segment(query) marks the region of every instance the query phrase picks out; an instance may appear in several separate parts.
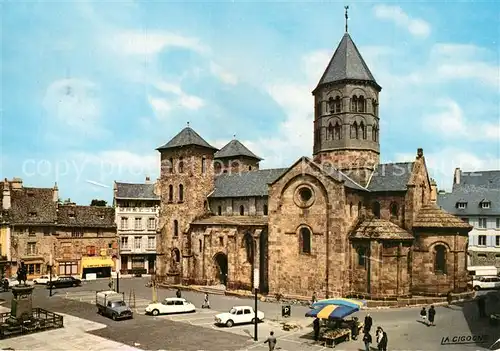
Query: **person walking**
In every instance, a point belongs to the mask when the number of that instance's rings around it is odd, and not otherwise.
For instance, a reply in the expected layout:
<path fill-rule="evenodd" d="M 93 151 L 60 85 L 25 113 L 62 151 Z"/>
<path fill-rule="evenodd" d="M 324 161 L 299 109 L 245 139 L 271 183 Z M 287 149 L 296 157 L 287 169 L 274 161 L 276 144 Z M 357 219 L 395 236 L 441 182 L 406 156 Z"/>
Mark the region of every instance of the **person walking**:
<path fill-rule="evenodd" d="M 204 301 L 202 307 L 202 308 L 206 308 L 210 309 L 210 305 L 208 292 L 207 294 L 206 292 L 204 296 Z"/>
<path fill-rule="evenodd" d="M 373 321 L 371 316 L 369 315 L 371 314 L 367 314 L 365 317 L 364 322 L 364 332 L 365 334 L 370 332 L 371 328 L 373 324 Z"/>
<path fill-rule="evenodd" d="M 386 332 L 381 328 L 380 327 L 381 333 L 381 337 L 380 341 L 378 345 L 378 350 L 381 351 L 387 351 L 388 339 Z"/>
<path fill-rule="evenodd" d="M 433 305 L 432 304 L 428 312 L 428 318 L 429 324 L 430 326 L 434 326 L 434 323 L 436 312 Z"/>
<path fill-rule="evenodd" d="M 425 307 L 424 306 L 420 312 L 420 316 L 422 320 L 423 323 L 427 325 L 428 324 L 427 321 L 427 312 Z"/>
<path fill-rule="evenodd" d="M 479 313 L 479 317 L 482 318 L 486 317 L 486 302 L 484 296 L 479 296 L 479 297 L 477 301 Z"/>
<path fill-rule="evenodd" d="M 320 322 L 319 318 L 316 318 L 313 323 L 314 337 L 314 338 L 316 342 L 319 341 L 320 327 Z"/>
<path fill-rule="evenodd" d="M 367 333 L 365 333 L 363 337 L 363 341 L 365 346 L 365 351 L 370 351 L 370 345 L 372 342 L 372 338 L 368 331 Z"/>
<path fill-rule="evenodd" d="M 453 297 L 451 291 L 449 291 L 447 295 L 447 299 L 448 307 L 451 307 L 453 299 Z"/>
<path fill-rule="evenodd" d="M 277 340 L 275 336 L 273 331 L 271 331 L 269 337 L 263 342 L 266 343 L 267 343 L 269 347 L 269 351 L 273 351 L 275 349 L 277 342 Z"/>
<path fill-rule="evenodd" d="M 376 330 L 376 337 L 377 349 L 380 350 L 380 345 L 382 338 L 383 334 L 382 333 L 382 329 L 379 325 Z"/>
<path fill-rule="evenodd" d="M 317 302 L 316 292 L 313 292 L 312 298 L 311 300 L 311 304 L 315 304 L 313 303 Z"/>
<path fill-rule="evenodd" d="M 182 290 L 178 289 L 177 288 L 176 295 L 177 298 L 181 298 L 182 294 L 181 295 L 181 291 Z"/>

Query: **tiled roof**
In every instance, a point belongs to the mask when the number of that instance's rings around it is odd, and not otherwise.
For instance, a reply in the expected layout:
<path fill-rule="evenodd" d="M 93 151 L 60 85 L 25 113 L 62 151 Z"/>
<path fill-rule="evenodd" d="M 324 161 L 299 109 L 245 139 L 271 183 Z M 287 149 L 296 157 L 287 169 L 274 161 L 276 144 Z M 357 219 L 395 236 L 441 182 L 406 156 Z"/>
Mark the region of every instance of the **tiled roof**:
<path fill-rule="evenodd" d="M 158 200 L 161 198 L 154 193 L 155 186 L 154 184 L 136 183 L 123 183 L 115 182 L 117 191 L 115 197 L 117 199 L 129 199 Z"/>
<path fill-rule="evenodd" d="M 233 174 L 224 174 L 218 175 L 215 179 L 215 191 L 209 196 L 212 198 L 237 197 L 266 196 L 268 195 L 268 184 L 272 182 L 288 170 L 287 168 L 280 168 L 278 169 L 267 169 L 244 172 Z"/>
<path fill-rule="evenodd" d="M 374 77 L 370 71 L 349 34 L 345 33 L 318 84 L 318 87 L 325 84 L 347 80 L 357 80 L 371 83 L 376 87 L 380 89 L 380 87 L 376 82 Z"/>
<path fill-rule="evenodd" d="M 364 220 L 356 226 L 356 228 L 351 232 L 350 237 L 352 239 L 368 239 L 391 240 L 412 240 L 414 239 L 413 235 L 412 235 L 402 228 L 395 224 L 389 221 L 381 219 L 375 218 L 370 218 Z"/>
<path fill-rule="evenodd" d="M 401 163 L 397 163 L 379 164 L 372 175 L 367 188 L 370 192 L 403 191 L 407 191 L 407 185 L 410 179 L 412 173 L 414 162 L 403 162 Z"/>
<path fill-rule="evenodd" d="M 215 150 L 218 150 L 209 144 L 197 133 L 190 127 L 186 127 L 175 136 L 167 143 L 162 146 L 158 147 L 156 150 L 160 151 L 168 149 L 194 145 L 203 147 Z"/>
<path fill-rule="evenodd" d="M 470 187 L 462 190 L 455 190 L 451 193 L 438 194 L 438 198 L 437 199 L 438 205 L 448 212 L 460 217 L 471 216 L 475 216 L 479 215 L 484 216 L 492 215 L 496 216 L 500 216 L 500 189 L 491 189 L 480 187 Z M 483 209 L 479 204 L 486 198 L 490 201 L 490 209 Z M 458 202 L 466 202 L 466 209 L 460 209 L 457 205 Z"/>
<path fill-rule="evenodd" d="M 29 224 L 33 225 L 54 224 L 57 218 L 57 203 L 53 201 L 53 193 L 54 189 L 50 188 L 33 188 L 23 187 L 19 189 L 11 189 L 11 223 L 16 224 Z"/>
<path fill-rule="evenodd" d="M 259 160 L 263 160 L 256 155 L 243 145 L 239 140 L 233 139 L 221 149 L 215 153 L 214 158 L 228 158 L 233 157 L 244 156 Z"/>
<path fill-rule="evenodd" d="M 453 191 L 458 190 L 463 190 L 467 191 L 471 188 L 497 189 L 500 189 L 500 170 L 493 170 L 489 171 L 465 172 L 461 172 L 460 177 L 460 184 L 453 184 Z"/>
<path fill-rule="evenodd" d="M 58 209 L 58 225 L 62 226 L 75 227 L 111 228 L 116 227 L 115 220 L 115 209 L 110 207 L 90 206 L 64 205 L 60 205 Z"/>
<path fill-rule="evenodd" d="M 454 215 L 447 212 L 435 204 L 429 204 L 424 206 L 420 209 L 414 222 L 412 227 L 419 228 L 434 228 L 473 229 L 470 225 Z"/>
<path fill-rule="evenodd" d="M 263 226 L 268 224 L 268 216 L 211 216 L 209 217 L 196 220 L 191 224 L 204 225 L 256 225 Z"/>

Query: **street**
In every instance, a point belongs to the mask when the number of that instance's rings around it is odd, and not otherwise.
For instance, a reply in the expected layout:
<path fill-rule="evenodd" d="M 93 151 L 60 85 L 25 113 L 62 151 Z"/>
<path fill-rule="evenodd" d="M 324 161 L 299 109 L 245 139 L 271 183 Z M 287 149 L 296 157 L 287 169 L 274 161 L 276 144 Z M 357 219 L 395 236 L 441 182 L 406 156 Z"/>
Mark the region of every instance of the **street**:
<path fill-rule="evenodd" d="M 108 346 L 101 348 L 93 345 L 92 350 L 121 349 L 127 345 L 128 349 L 167 350 L 206 351 L 235 350 L 266 350 L 268 346 L 263 343 L 270 331 L 274 331 L 278 339 L 278 346 L 283 350 L 325 350 L 323 346 L 314 343 L 312 339 L 312 319 L 304 317 L 307 307 L 292 305 L 292 316 L 285 320 L 301 328 L 291 331 L 283 331 L 280 323 L 284 321 L 281 315 L 281 304 L 258 301 L 258 309 L 266 314 L 265 321 L 258 326 L 258 342 L 253 341 L 254 326 L 250 325 L 234 326 L 230 328 L 217 326 L 213 324 L 215 314 L 228 311 L 234 305 L 253 305 L 254 300 L 218 295 L 210 295 L 211 309 L 201 309 L 203 293 L 182 291 L 182 296 L 197 306 L 197 312 L 193 314 L 158 316 L 146 316 L 143 311 L 152 299 L 152 289 L 145 286 L 147 278 L 122 278 L 120 282 L 120 291 L 125 293 L 125 299 L 135 311 L 134 319 L 117 322 L 97 314 L 94 304 L 96 290 L 108 290 L 108 280 L 102 280 L 86 282 L 81 287 L 55 290 L 53 297 L 49 298 L 49 291 L 43 286 L 36 286 L 33 296 L 33 307 L 39 307 L 74 317 L 68 324 L 69 317 L 65 318 L 65 328 L 75 328 L 82 336 L 81 345 L 95 344 L 96 340 L 84 342 L 86 337 L 107 339 Z M 362 320 L 368 311 L 374 319 L 374 327 L 381 326 L 388 333 L 390 350 L 442 350 L 441 342 L 443 338 L 456 336 L 491 333 L 487 322 L 475 317 L 475 306 L 473 302 L 463 306 L 437 307 L 436 327 L 427 327 L 417 321 L 420 308 L 385 309 L 361 311 L 356 314 Z M 30 338 L 29 349 L 39 349 L 33 338 L 48 338 L 41 333 L 2 341 L 2 346 L 23 349 L 27 349 L 18 343 L 21 338 Z M 345 342 L 337 346 L 337 350 L 358 350 L 363 348 L 362 342 L 358 340 Z M 455 350 L 476 350 L 487 349 L 492 343 L 481 345 L 454 345 L 446 347 Z M 158 289 L 158 300 L 175 296 L 175 290 Z M 11 294 L 2 293 L 0 297 L 7 300 Z M 58 349 L 53 342 L 50 349 Z M 55 330 L 47 333 L 62 334 Z M 491 339 L 500 337 L 491 334 Z M 78 326 L 89 325 L 87 329 Z M 6 302 L 3 306 L 8 307 L 10 303 Z M 465 312 L 471 316 L 464 318 Z"/>

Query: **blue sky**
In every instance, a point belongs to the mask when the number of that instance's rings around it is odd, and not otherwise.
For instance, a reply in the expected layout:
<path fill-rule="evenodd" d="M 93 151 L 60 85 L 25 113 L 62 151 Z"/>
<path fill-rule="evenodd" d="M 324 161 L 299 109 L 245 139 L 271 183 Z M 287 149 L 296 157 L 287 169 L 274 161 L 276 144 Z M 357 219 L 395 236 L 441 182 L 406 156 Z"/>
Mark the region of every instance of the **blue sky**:
<path fill-rule="evenodd" d="M 62 197 L 85 204 L 93 198 L 112 200 L 112 181 L 141 182 L 147 174 L 155 179 L 159 172 L 157 147 L 166 142 L 190 122 L 191 126 L 214 146 L 221 147 L 234 135 L 264 160 L 261 167 L 287 167 L 302 155 L 311 156 L 313 99 L 311 94 L 344 32 L 344 4 L 329 2 L 191 2 L 187 3 L 112 1 L 44 2 L 9 2 L 2 5 L 2 153 L 0 173 L 3 178 L 21 177 L 30 186 L 52 186 L 57 180 Z M 499 56 L 498 6 L 493 3 L 401 2 L 374 3 L 352 2 L 350 6 L 349 32 L 380 85 L 381 157 L 383 162 L 410 161 L 415 157 L 417 148 L 422 147 L 431 173 L 441 188 L 450 189 L 455 166 L 467 170 L 500 169 Z M 95 186 L 93 181 L 110 187 Z"/>

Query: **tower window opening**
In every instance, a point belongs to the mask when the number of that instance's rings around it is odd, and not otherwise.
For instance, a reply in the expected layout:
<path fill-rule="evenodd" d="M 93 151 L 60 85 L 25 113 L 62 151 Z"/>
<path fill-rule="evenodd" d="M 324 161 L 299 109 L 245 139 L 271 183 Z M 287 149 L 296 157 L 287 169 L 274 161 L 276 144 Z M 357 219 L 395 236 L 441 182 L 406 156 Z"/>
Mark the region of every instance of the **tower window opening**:
<path fill-rule="evenodd" d="M 379 141 L 378 140 L 378 136 L 379 130 L 378 132 L 378 127 L 379 126 L 375 125 L 372 128 L 372 140 L 375 142 Z"/>
<path fill-rule="evenodd" d="M 327 140 L 333 140 L 334 138 L 334 128 L 331 123 L 330 123 L 327 130 Z"/>
<path fill-rule="evenodd" d="M 358 139 L 358 127 L 357 122 L 354 122 L 351 126 L 351 139 Z"/>
<path fill-rule="evenodd" d="M 358 99 L 356 95 L 354 95 L 351 100 L 351 110 L 352 112 L 356 112 L 357 111 L 357 107 Z"/>
<path fill-rule="evenodd" d="M 342 101 L 340 97 L 338 96 L 337 95 L 334 101 L 334 113 L 341 113 L 342 111 Z"/>
<path fill-rule="evenodd" d="M 366 129 L 366 128 L 363 122 L 361 122 L 359 126 L 360 133 L 359 133 L 362 138 L 362 139 L 366 139 L 367 138 Z"/>
<path fill-rule="evenodd" d="M 360 96 L 357 101 L 357 112 L 365 112 L 366 108 L 365 107 L 365 103 L 366 101 L 363 96 Z"/>
<path fill-rule="evenodd" d="M 339 140 L 342 138 L 341 127 L 337 121 L 334 128 L 334 139 Z"/>

